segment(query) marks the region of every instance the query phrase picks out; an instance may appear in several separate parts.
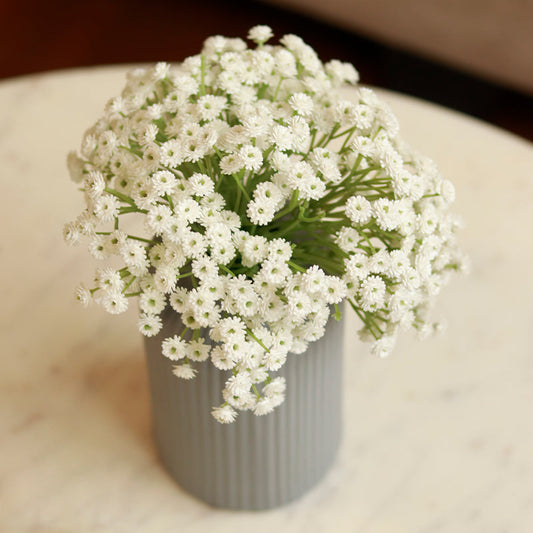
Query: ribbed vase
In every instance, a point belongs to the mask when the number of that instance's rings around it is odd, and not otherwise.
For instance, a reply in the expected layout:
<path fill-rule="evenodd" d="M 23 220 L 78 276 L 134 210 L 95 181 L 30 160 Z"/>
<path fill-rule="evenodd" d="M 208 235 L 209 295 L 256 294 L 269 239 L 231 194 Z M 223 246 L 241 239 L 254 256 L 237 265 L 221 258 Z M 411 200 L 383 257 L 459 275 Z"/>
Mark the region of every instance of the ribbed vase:
<path fill-rule="evenodd" d="M 306 352 L 299 355 L 290 354 L 284 367 L 274 374 L 286 377 L 287 386 L 285 402 L 268 415 L 256 416 L 248 412 L 241 412 L 233 424 L 221 424 L 212 418 L 211 409 L 223 402 L 221 392 L 230 373 L 219 370 L 209 362 L 199 364 L 197 377 L 187 382 L 172 375 L 172 363 L 160 353 L 162 340 L 179 332 L 182 327 L 177 314 L 172 313 L 165 319 L 162 331 L 155 337 L 145 339 L 152 403 L 154 436 L 161 460 L 180 486 L 194 496 L 215 507 L 244 510 L 265 510 L 285 504 L 301 496 L 319 482 L 333 462 L 340 442 L 342 413 L 341 383 L 342 379 L 343 322 L 330 319 L 325 334 L 320 340 L 310 344 Z"/>

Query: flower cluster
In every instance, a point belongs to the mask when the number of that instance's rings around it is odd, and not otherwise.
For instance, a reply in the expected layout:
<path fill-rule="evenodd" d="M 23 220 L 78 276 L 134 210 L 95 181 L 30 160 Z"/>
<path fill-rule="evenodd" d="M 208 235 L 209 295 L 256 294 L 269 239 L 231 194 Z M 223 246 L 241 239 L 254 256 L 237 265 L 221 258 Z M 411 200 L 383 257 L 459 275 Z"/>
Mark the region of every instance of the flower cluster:
<path fill-rule="evenodd" d="M 309 343 L 321 337 L 332 311 L 340 319 L 339 303 L 346 301 L 362 320 L 361 336 L 374 341 L 372 350 L 383 357 L 392 350 L 398 330 L 414 327 L 423 335 L 435 328 L 427 319 L 428 303 L 447 281 L 451 271 L 464 269 L 465 262 L 454 240 L 459 220 L 447 210 L 454 199 L 454 189 L 430 160 L 411 150 L 398 136 L 399 125 L 390 110 L 370 89 L 358 86 L 358 75 L 353 66 L 334 60 L 323 65 L 313 50 L 295 35 L 285 35 L 277 46 L 269 45 L 270 27 L 256 26 L 248 35 L 257 45 L 249 49 L 243 40 L 217 36 L 208 38 L 201 53 L 177 65 L 162 64 L 130 72 L 123 94 L 107 103 L 104 115 L 84 136 L 79 153 L 68 154 L 70 175 L 83 189 L 87 208 L 63 230 L 67 243 L 76 244 L 86 237 L 92 257 L 116 266 L 98 267 L 93 288 L 78 287 L 76 296 L 84 305 L 94 300 L 112 314 L 125 311 L 131 298 L 138 298 L 140 332 L 152 337 L 162 328 L 162 312 L 179 312 L 184 330 L 162 342 L 162 353 L 174 363 L 174 372 L 179 378 L 193 379 L 201 362 L 208 361 L 228 374 L 221 405 L 213 409 L 213 416 L 221 422 L 233 422 L 239 410 L 250 410 L 258 416 L 269 412 L 283 401 L 285 382 L 275 375 L 290 354 L 302 354 Z M 352 85 L 350 101 L 340 95 L 339 88 Z"/>

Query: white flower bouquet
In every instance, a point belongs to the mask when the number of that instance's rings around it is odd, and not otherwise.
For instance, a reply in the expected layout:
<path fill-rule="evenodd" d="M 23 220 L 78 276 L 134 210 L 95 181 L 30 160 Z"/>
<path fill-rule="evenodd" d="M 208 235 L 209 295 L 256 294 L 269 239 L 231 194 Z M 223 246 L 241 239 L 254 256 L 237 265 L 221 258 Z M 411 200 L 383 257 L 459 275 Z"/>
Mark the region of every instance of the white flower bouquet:
<path fill-rule="evenodd" d="M 203 361 L 229 373 L 220 404 L 211 412 L 219 422 L 233 422 L 238 410 L 250 410 L 258 416 L 269 412 L 284 400 L 284 378 L 273 376 L 291 354 L 303 354 L 309 342 L 319 339 L 331 314 L 340 319 L 339 304 L 345 300 L 362 321 L 361 337 L 374 341 L 372 351 L 383 357 L 391 352 L 398 330 L 414 328 L 423 336 L 436 327 L 427 318 L 429 303 L 447 281 L 451 272 L 464 268 L 465 262 L 454 237 L 460 221 L 448 210 L 455 197 L 452 183 L 442 178 L 432 161 L 411 150 L 399 137 L 397 119 L 372 90 L 359 86 L 355 67 L 335 60 L 322 64 L 315 52 L 296 35 L 285 35 L 277 46 L 265 44 L 272 36 L 270 28 L 257 25 L 248 34 L 256 46 L 249 49 L 243 40 L 218 36 L 207 39 L 201 52 L 178 65 L 158 64 L 152 69 L 137 69 L 130 73 L 123 94 L 107 103 L 103 117 L 85 133 L 79 153 L 69 153 L 68 164 L 72 179 L 82 186 L 87 208 L 64 229 L 65 240 L 72 245 L 87 237 L 90 254 L 98 260 L 110 260 L 96 271 L 94 287 L 79 286 L 76 297 L 85 305 L 94 300 L 112 314 L 124 312 L 130 300 L 138 297 L 140 332 L 150 337 L 162 329 L 162 312 L 171 308 L 182 317 L 184 331 L 162 342 L 162 353 L 173 362 L 176 377 L 192 379 Z M 338 89 L 351 85 L 350 101 Z"/>

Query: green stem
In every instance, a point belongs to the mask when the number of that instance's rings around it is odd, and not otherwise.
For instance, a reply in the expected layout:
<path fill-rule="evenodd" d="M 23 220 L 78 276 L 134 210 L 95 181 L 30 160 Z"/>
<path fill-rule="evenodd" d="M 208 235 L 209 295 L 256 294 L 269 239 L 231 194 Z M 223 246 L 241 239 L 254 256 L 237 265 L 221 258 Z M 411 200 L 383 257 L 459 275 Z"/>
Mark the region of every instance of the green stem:
<path fill-rule="evenodd" d="M 268 353 L 271 351 L 263 344 L 263 342 L 254 335 L 250 328 L 246 328 L 246 331 L 249 336 L 254 340 Z"/>
<path fill-rule="evenodd" d="M 131 235 L 128 235 L 127 238 L 138 241 L 143 242 L 154 245 L 158 244 L 158 242 L 153 240 L 146 239 L 144 238 Z"/>
<path fill-rule="evenodd" d="M 119 199 L 123 202 L 128 204 L 132 206 L 136 206 L 134 200 L 130 197 L 111 188 L 107 187 L 103 190 L 113 196 L 114 196 Z"/>
<path fill-rule="evenodd" d="M 147 210 L 138 208 L 133 206 L 129 207 L 124 207 L 120 208 L 119 213 L 119 215 L 130 213 L 138 213 L 147 214 L 148 212 Z"/>
<path fill-rule="evenodd" d="M 122 291 L 123 295 L 126 291 L 131 285 L 135 280 L 136 278 L 136 276 L 132 276 L 131 280 L 128 282 Z"/>
<path fill-rule="evenodd" d="M 274 221 L 284 216 L 292 211 L 298 204 L 298 192 L 299 191 L 295 190 L 292 196 L 288 206 L 283 210 L 277 213 L 273 219 L 272 221 Z"/>
<path fill-rule="evenodd" d="M 174 204 L 172 199 L 169 194 L 165 194 L 165 198 L 169 205 L 172 211 L 173 213 L 174 211 Z"/>
<path fill-rule="evenodd" d="M 235 274 L 228 268 L 225 265 L 219 264 L 219 268 L 221 269 L 232 276 L 233 277 L 235 277 Z"/>
<path fill-rule="evenodd" d="M 285 79 L 282 77 L 280 77 L 280 79 L 274 93 L 274 95 L 272 99 L 272 101 L 276 101 L 282 82 Z"/>
<path fill-rule="evenodd" d="M 142 291 L 139 291 L 135 293 L 125 293 L 124 296 L 127 297 L 133 297 L 138 296 L 142 294 Z"/>
<path fill-rule="evenodd" d="M 306 272 L 306 269 L 295 263 L 291 261 L 288 261 L 287 264 L 295 270 L 296 270 L 303 273 Z"/>
<path fill-rule="evenodd" d="M 233 175 L 234 178 L 240 191 L 244 194 L 248 201 L 250 200 L 250 198 L 241 180 L 237 175 Z M 239 196 L 239 200 L 240 202 L 240 198 Z"/>

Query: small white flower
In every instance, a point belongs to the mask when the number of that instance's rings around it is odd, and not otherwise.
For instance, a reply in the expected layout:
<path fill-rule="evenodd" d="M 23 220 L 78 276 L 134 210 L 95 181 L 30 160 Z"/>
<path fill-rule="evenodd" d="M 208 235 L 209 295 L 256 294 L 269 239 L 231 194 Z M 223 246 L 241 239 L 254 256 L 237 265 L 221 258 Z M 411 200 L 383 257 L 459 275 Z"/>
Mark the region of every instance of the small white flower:
<path fill-rule="evenodd" d="M 102 173 L 98 171 L 90 171 L 84 180 L 84 186 L 86 191 L 91 199 L 96 200 L 103 193 L 106 186 L 105 180 Z"/>
<path fill-rule="evenodd" d="M 178 365 L 174 365 L 172 371 L 175 376 L 185 380 L 189 380 L 194 378 L 197 372 L 197 370 L 191 367 L 190 363 L 186 362 Z"/>
<path fill-rule="evenodd" d="M 369 257 L 369 269 L 371 273 L 378 274 L 382 274 L 388 272 L 390 265 L 390 258 L 389 254 L 386 249 L 382 249 Z"/>
<path fill-rule="evenodd" d="M 448 180 L 443 180 L 440 185 L 440 193 L 446 203 L 453 203 L 455 199 L 455 188 L 452 182 Z"/>
<path fill-rule="evenodd" d="M 226 424 L 234 422 L 237 416 L 237 412 L 228 404 L 221 405 L 223 406 L 213 408 L 211 412 L 212 415 L 218 422 Z"/>
<path fill-rule="evenodd" d="M 375 341 L 371 348 L 372 353 L 382 358 L 387 357 L 392 351 L 396 342 L 396 338 L 393 336 L 385 335 L 379 339 L 380 340 Z"/>
<path fill-rule="evenodd" d="M 122 290 L 124 283 L 120 274 L 118 271 L 112 268 L 107 267 L 105 268 L 98 268 L 96 271 L 96 276 L 95 280 L 99 288 L 108 291 L 114 292 L 118 291 L 119 292 Z"/>
<path fill-rule="evenodd" d="M 237 173 L 240 169 L 244 167 L 244 163 L 241 157 L 236 154 L 232 153 L 223 157 L 220 161 L 220 168 L 222 173 L 227 175 L 231 175 Z"/>
<path fill-rule="evenodd" d="M 148 262 L 146 256 L 146 251 L 144 246 L 140 242 L 132 240 L 128 240 L 120 247 L 120 253 L 127 266 L 137 269 L 141 271 L 148 268 Z"/>
<path fill-rule="evenodd" d="M 370 271 L 368 263 L 368 258 L 365 254 L 361 253 L 357 253 L 349 257 L 345 262 L 346 270 L 353 279 L 362 279 L 366 278 Z"/>
<path fill-rule="evenodd" d="M 439 219 L 436 208 L 432 204 L 427 204 L 423 209 L 422 213 L 417 217 L 417 227 L 420 232 L 425 235 L 429 235 L 437 230 Z"/>
<path fill-rule="evenodd" d="M 248 236 L 242 248 L 242 257 L 244 265 L 250 267 L 261 262 L 266 258 L 268 251 L 268 246 L 266 238 L 259 236 Z"/>
<path fill-rule="evenodd" d="M 345 212 L 349 219 L 355 224 L 366 224 L 370 219 L 372 212 L 372 206 L 368 200 L 362 196 L 349 197 L 346 203 Z"/>
<path fill-rule="evenodd" d="M 282 191 L 273 183 L 269 181 L 258 184 L 253 193 L 254 199 L 259 202 L 267 202 L 271 203 L 277 207 L 282 202 L 284 197 Z"/>
<path fill-rule="evenodd" d="M 411 265 L 408 257 L 403 251 L 399 250 L 395 250 L 390 253 L 390 263 L 388 271 L 389 276 L 393 278 L 401 278 Z"/>
<path fill-rule="evenodd" d="M 362 282 L 359 290 L 361 306 L 365 311 L 374 311 L 383 307 L 386 288 L 385 284 L 381 277 L 374 275 L 370 275 Z"/>
<path fill-rule="evenodd" d="M 105 246 L 107 251 L 110 255 L 119 254 L 121 246 L 125 243 L 127 238 L 127 234 L 119 230 L 115 230 L 109 234 L 105 240 Z"/>
<path fill-rule="evenodd" d="M 172 218 L 172 212 L 168 206 L 164 205 L 155 205 L 148 210 L 147 218 L 146 218 L 148 227 L 153 231 L 155 235 L 160 235 L 167 231 L 170 226 Z"/>
<path fill-rule="evenodd" d="M 266 397 L 266 396 L 257 400 L 253 408 L 254 415 L 259 416 L 265 415 L 273 411 L 275 405 L 272 397 Z"/>
<path fill-rule="evenodd" d="M 100 235 L 94 235 L 89 243 L 88 249 L 90 253 L 95 259 L 99 260 L 103 260 L 107 258 L 109 254 L 106 245 L 104 236 Z"/>
<path fill-rule="evenodd" d="M 248 38 L 258 44 L 262 44 L 269 40 L 273 35 L 272 31 L 270 27 L 265 25 L 258 25 L 251 28 L 248 33 Z"/>
<path fill-rule="evenodd" d="M 284 262 L 288 261 L 292 255 L 292 248 L 290 243 L 283 239 L 280 238 L 271 240 L 268 244 L 269 248 L 268 254 L 270 259 L 275 261 Z"/>
<path fill-rule="evenodd" d="M 139 304 L 141 311 L 147 314 L 158 314 L 162 312 L 166 305 L 166 300 L 165 295 L 156 290 L 152 289 L 153 290 L 145 290 L 141 295 L 139 300 Z"/>
<path fill-rule="evenodd" d="M 335 241 L 338 246 L 345 252 L 349 253 L 353 253 L 358 250 L 359 234 L 355 228 L 345 226 L 340 229 L 336 236 Z"/>
<path fill-rule="evenodd" d="M 400 216 L 398 211 L 398 207 L 396 203 L 386 198 L 381 198 L 372 202 L 372 212 L 379 226 L 384 230 L 388 231 L 396 229 L 400 223 Z"/>
<path fill-rule="evenodd" d="M 355 136 L 351 142 L 351 144 L 356 153 L 361 155 L 367 158 L 372 158 L 376 155 L 377 149 L 376 145 L 369 137 L 363 136 Z"/>
<path fill-rule="evenodd" d="M 204 95 L 199 98 L 197 103 L 200 114 L 202 119 L 209 121 L 213 120 L 219 116 L 222 111 L 226 106 L 227 102 L 225 98 L 221 96 L 209 95 Z"/>
<path fill-rule="evenodd" d="M 198 173 L 194 173 L 189 179 L 189 183 L 190 183 L 193 194 L 201 197 L 206 196 L 214 192 L 214 184 L 211 178 L 204 174 Z"/>
<path fill-rule="evenodd" d="M 146 314 L 142 313 L 139 317 L 138 322 L 138 326 L 139 330 L 144 336 L 151 337 L 157 335 L 161 329 L 162 325 L 162 322 L 160 317 L 156 315 Z"/>
<path fill-rule="evenodd" d="M 118 314 L 122 313 L 126 311 L 128 307 L 128 299 L 124 295 L 119 292 L 111 291 L 113 292 L 105 292 L 101 299 L 101 302 L 107 312 L 111 314 Z"/>
<path fill-rule="evenodd" d="M 200 362 L 206 361 L 209 357 L 211 348 L 209 344 L 206 344 L 203 338 L 198 339 L 190 341 L 187 347 L 187 357 L 194 361 Z"/>
<path fill-rule="evenodd" d="M 296 93 L 290 96 L 288 103 L 299 115 L 306 116 L 311 114 L 313 110 L 314 104 L 312 98 L 308 95 L 304 93 Z"/>
<path fill-rule="evenodd" d="M 155 286 L 160 293 L 167 294 L 173 291 L 178 281 L 179 269 L 172 264 L 166 263 L 162 263 L 156 270 L 153 277 Z"/>
<path fill-rule="evenodd" d="M 172 361 L 177 361 L 186 357 L 187 355 L 187 343 L 181 338 L 177 335 L 165 339 L 162 343 L 162 353 L 164 356 Z"/>
<path fill-rule="evenodd" d="M 229 354 L 223 350 L 221 346 L 216 346 L 211 350 L 210 357 L 211 361 L 215 367 L 221 370 L 229 370 L 233 368 L 235 363 Z"/>
<path fill-rule="evenodd" d="M 281 377 L 276 377 L 268 384 L 263 388 L 263 394 L 267 397 L 271 397 L 284 394 L 286 389 L 286 382 L 285 378 Z"/>
<path fill-rule="evenodd" d="M 330 60 L 325 66 L 326 72 L 331 76 L 335 83 L 339 85 L 345 81 L 354 84 L 359 80 L 359 74 L 356 70 L 351 64 L 343 62 L 336 60 Z"/>
<path fill-rule="evenodd" d="M 276 209 L 276 203 L 273 202 L 266 199 L 255 199 L 248 202 L 247 211 L 247 216 L 253 224 L 260 225 L 265 225 L 271 222 L 275 215 Z"/>
<path fill-rule="evenodd" d="M 76 289 L 75 292 L 75 296 L 77 301 L 84 307 L 88 307 L 88 306 L 92 300 L 92 296 L 90 291 L 83 285 L 79 285 Z"/>
<path fill-rule="evenodd" d="M 334 276 L 327 276 L 325 282 L 324 300 L 329 304 L 337 304 L 341 302 L 346 295 L 347 290 L 345 285 L 342 279 Z"/>
<path fill-rule="evenodd" d="M 240 372 L 235 375 L 231 376 L 226 382 L 226 389 L 231 395 L 236 396 L 240 396 L 248 393 L 251 387 L 251 381 L 250 377 L 248 373 Z"/>
<path fill-rule="evenodd" d="M 283 261 L 278 260 L 270 258 L 263 262 L 260 271 L 269 282 L 276 285 L 280 285 L 284 283 L 284 282 L 291 273 L 291 271 L 287 264 Z"/>
<path fill-rule="evenodd" d="M 202 281 L 206 281 L 213 280 L 218 274 L 218 266 L 211 258 L 204 256 L 201 257 L 193 260 L 192 263 L 192 272 L 196 278 Z"/>
<path fill-rule="evenodd" d="M 77 223 L 72 222 L 65 225 L 63 229 L 63 237 L 66 243 L 73 246 L 80 244 L 81 240 L 81 235 L 76 224 Z"/>
<path fill-rule="evenodd" d="M 304 286 L 309 293 L 323 292 L 326 288 L 326 276 L 322 269 L 316 265 L 312 265 L 314 266 L 308 268 L 303 277 Z"/>
<path fill-rule="evenodd" d="M 211 244 L 211 256 L 217 264 L 221 265 L 225 265 L 231 262 L 234 258 L 236 254 L 235 247 L 231 244 L 220 244 Z"/>
<path fill-rule="evenodd" d="M 156 193 L 162 196 L 166 194 L 172 194 L 177 183 L 176 177 L 169 171 L 165 170 L 161 170 L 156 172 L 152 175 L 152 181 L 154 189 Z"/>
<path fill-rule="evenodd" d="M 188 255 L 192 258 L 198 258 L 204 255 L 207 249 L 207 241 L 205 237 L 200 233 L 191 230 L 183 231 L 182 240 L 182 244 Z"/>
<path fill-rule="evenodd" d="M 293 146 L 294 140 L 294 136 L 290 128 L 277 124 L 272 130 L 270 134 L 270 142 L 274 144 L 281 151 L 291 150 Z"/>
<path fill-rule="evenodd" d="M 260 170 L 263 162 L 263 158 L 261 150 L 253 145 L 242 146 L 238 152 L 238 156 L 241 161 L 243 166 L 248 170 L 256 172 Z"/>

